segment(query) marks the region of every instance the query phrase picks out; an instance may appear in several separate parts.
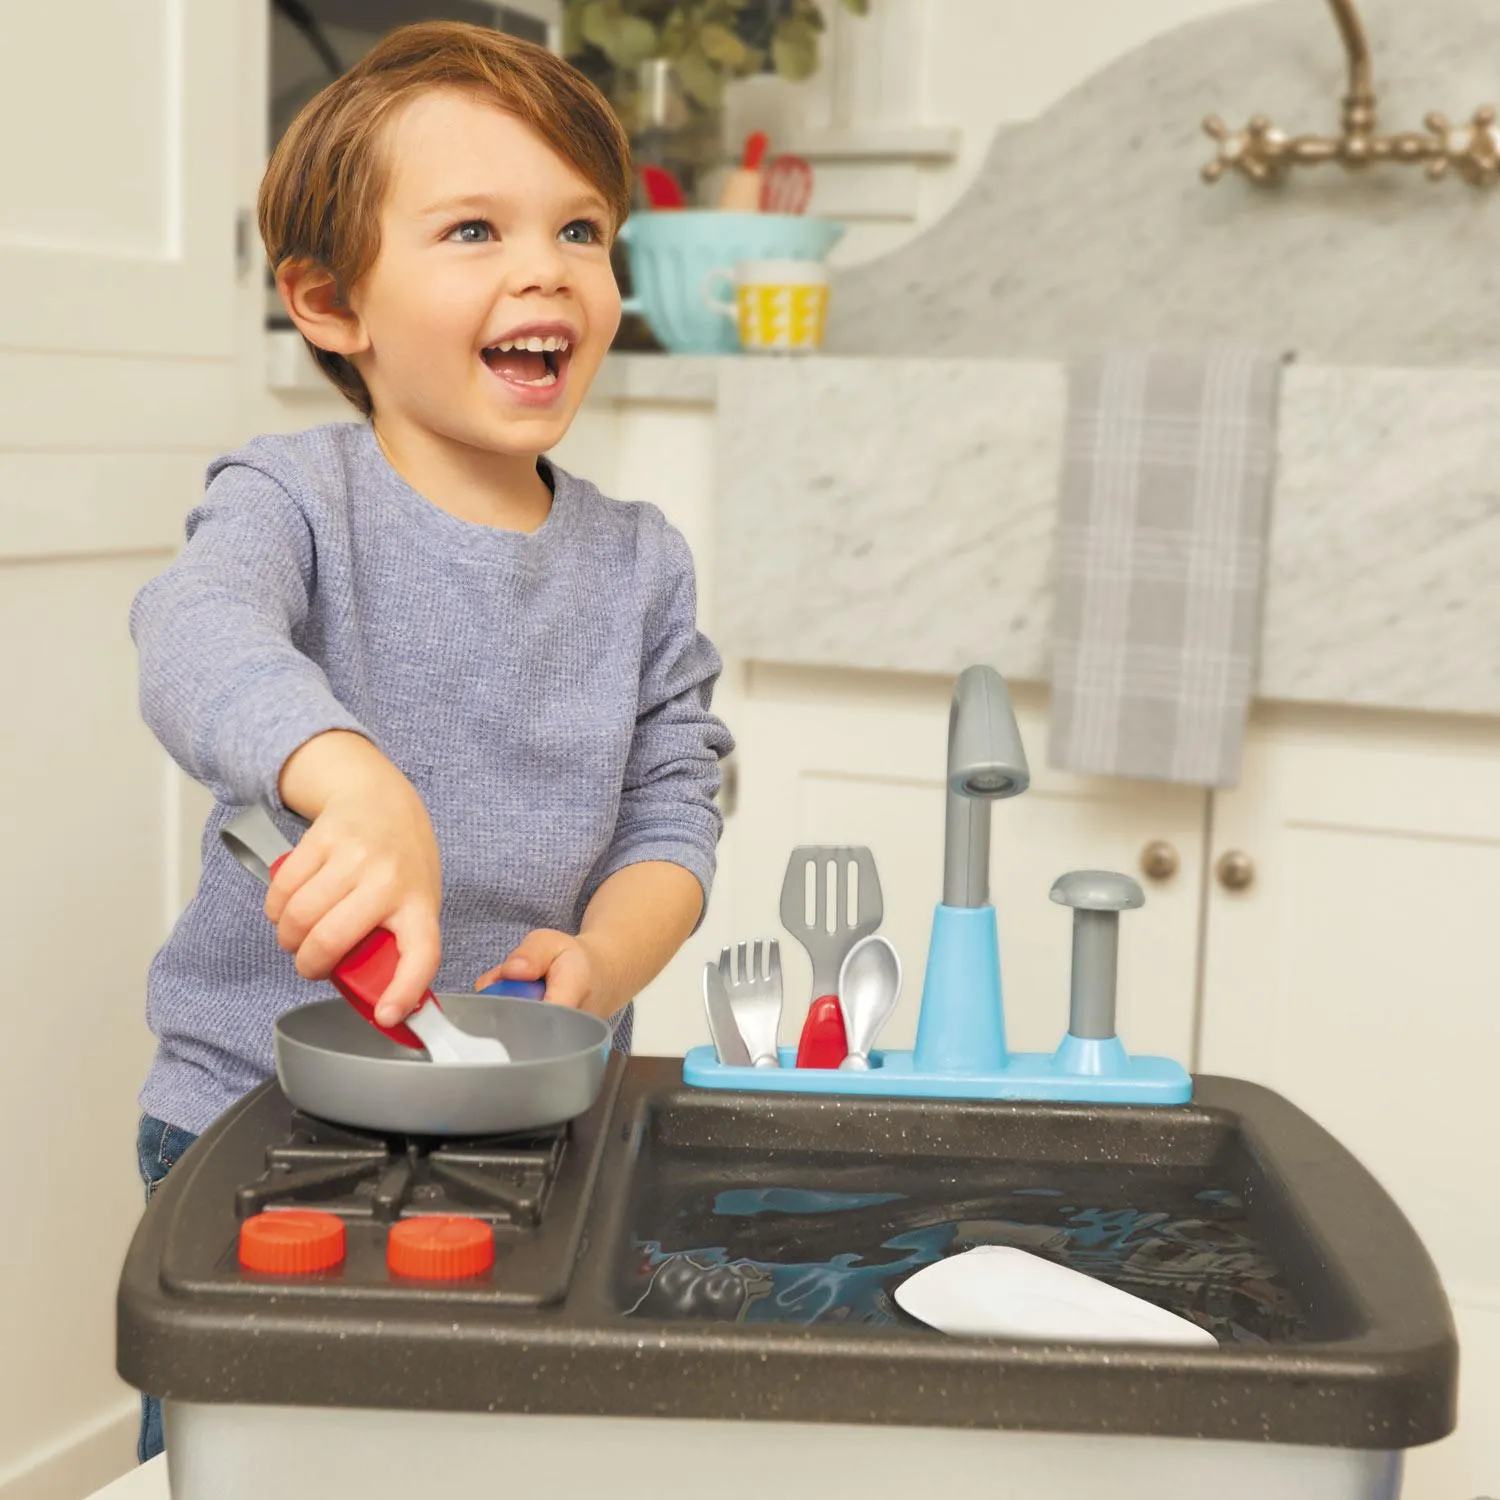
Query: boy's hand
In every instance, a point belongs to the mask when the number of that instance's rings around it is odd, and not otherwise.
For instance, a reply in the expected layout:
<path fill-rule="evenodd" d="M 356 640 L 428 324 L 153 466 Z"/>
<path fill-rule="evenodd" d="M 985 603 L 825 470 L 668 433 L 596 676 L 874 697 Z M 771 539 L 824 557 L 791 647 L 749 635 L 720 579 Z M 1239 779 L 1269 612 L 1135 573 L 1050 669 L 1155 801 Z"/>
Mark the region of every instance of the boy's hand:
<path fill-rule="evenodd" d="M 283 948 L 296 953 L 296 969 L 306 979 L 323 980 L 361 939 L 380 926 L 393 932 L 400 954 L 398 967 L 376 1011 L 381 1024 L 393 1025 L 412 1011 L 436 975 L 440 957 L 441 878 L 439 852 L 425 805 L 403 774 L 365 738 L 342 730 L 315 736 L 291 756 L 281 772 L 280 791 L 286 805 L 312 820 L 310 829 L 278 869 L 264 906 Z"/>
<path fill-rule="evenodd" d="M 617 871 L 602 882 L 585 911 L 578 937 L 550 929 L 534 930 L 501 963 L 476 981 L 476 991 L 499 979 L 530 981 L 546 979 L 545 1001 L 583 1010 L 608 1020 L 657 976 L 691 932 L 702 910 L 702 889 L 695 875 L 670 862 L 642 861 Z"/>
<path fill-rule="evenodd" d="M 475 984 L 476 991 L 501 979 L 528 981 L 546 980 L 545 1002 L 584 1010 L 607 1020 L 622 1003 L 615 999 L 606 957 L 589 938 L 549 929 L 537 929 L 528 934 L 503 963 L 484 974 Z"/>

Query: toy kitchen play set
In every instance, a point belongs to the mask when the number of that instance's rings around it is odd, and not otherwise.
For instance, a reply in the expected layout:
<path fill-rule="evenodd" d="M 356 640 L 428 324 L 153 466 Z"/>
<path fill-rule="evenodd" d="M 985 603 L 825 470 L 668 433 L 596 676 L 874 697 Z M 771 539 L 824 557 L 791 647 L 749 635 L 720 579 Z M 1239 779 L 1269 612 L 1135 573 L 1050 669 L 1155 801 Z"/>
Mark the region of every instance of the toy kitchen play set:
<path fill-rule="evenodd" d="M 987 896 L 992 802 L 1026 790 L 1027 763 L 1003 681 L 979 666 L 960 677 L 950 720 L 945 871 L 911 1051 L 873 1045 L 900 991 L 900 958 L 879 934 L 879 880 L 866 851 L 797 851 L 782 904 L 782 922 L 813 954 L 816 998 L 795 1049 L 779 1048 L 780 962 L 771 944 L 725 954 L 703 977 L 712 1044 L 678 1059 L 610 1056 L 604 1024 L 518 995 L 443 996 L 409 1035 L 384 1035 L 338 999 L 294 1009 L 277 1024 L 277 1079 L 244 1098 L 182 1159 L 147 1211 L 126 1260 L 119 1294 L 118 1369 L 129 1382 L 162 1397 L 174 1500 L 396 1500 L 418 1480 L 428 1492 L 757 1500 L 771 1492 L 893 1500 L 928 1490 L 1023 1497 L 1211 1495 L 1218 1500 L 1394 1500 L 1404 1449 L 1442 1438 L 1454 1425 L 1458 1349 L 1432 1262 L 1399 1210 L 1356 1160 L 1302 1112 L 1265 1088 L 1129 1054 L 1113 1023 L 1120 914 L 1142 898 L 1126 876 L 1074 871 L 1051 889 L 1075 913 L 1069 1029 L 1051 1055 L 1007 1050 L 995 912 Z M 287 846 L 268 818 L 231 825 L 242 862 L 262 876 Z M 379 944 L 348 959 L 339 989 L 359 1005 L 389 977 Z M 829 860 L 857 871 L 857 891 L 827 880 Z"/>

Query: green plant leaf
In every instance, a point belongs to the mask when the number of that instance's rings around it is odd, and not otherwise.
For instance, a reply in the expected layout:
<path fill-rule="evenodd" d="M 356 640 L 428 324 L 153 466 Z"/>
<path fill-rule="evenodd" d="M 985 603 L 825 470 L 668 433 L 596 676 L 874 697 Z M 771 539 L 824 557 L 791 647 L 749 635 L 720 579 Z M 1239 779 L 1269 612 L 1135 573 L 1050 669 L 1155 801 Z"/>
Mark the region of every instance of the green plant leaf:
<path fill-rule="evenodd" d="M 585 0 L 579 8 L 578 23 L 580 35 L 584 41 L 607 52 L 612 41 L 614 33 L 622 16 L 617 0 Z"/>
<path fill-rule="evenodd" d="M 721 101 L 723 89 L 723 78 L 706 56 L 695 47 L 690 47 L 676 60 L 675 65 L 679 79 L 686 93 L 706 108 L 716 108 Z"/>
<path fill-rule="evenodd" d="M 614 47 L 610 51 L 611 58 L 619 66 L 627 68 L 634 67 L 656 54 L 659 39 L 656 28 L 648 21 L 641 17 L 627 16 L 621 20 Z"/>
<path fill-rule="evenodd" d="M 855 15 L 864 16 L 869 14 L 869 0 L 841 0 L 843 8 L 848 12 Z"/>
<path fill-rule="evenodd" d="M 708 59 L 735 73 L 746 71 L 752 63 L 753 50 L 734 32 L 722 24 L 710 23 L 700 27 L 697 34 L 698 45 Z"/>
<path fill-rule="evenodd" d="M 777 24 L 773 35 L 772 48 L 773 63 L 777 73 L 790 81 L 800 81 L 811 77 L 817 70 L 819 58 L 817 35 L 811 27 L 799 21 L 784 19 Z"/>
<path fill-rule="evenodd" d="M 691 34 L 687 15 L 682 9 L 676 9 L 666 19 L 661 30 L 661 55 L 676 59 L 686 50 Z"/>
<path fill-rule="evenodd" d="M 640 16 L 628 14 L 620 0 L 587 0 L 579 16 L 579 28 L 583 40 L 598 48 L 619 68 L 633 68 L 655 53 L 658 46 L 657 30 L 650 21 Z"/>
<path fill-rule="evenodd" d="M 583 50 L 584 42 L 582 27 L 582 14 L 584 7 L 576 2 L 565 5 L 562 14 L 562 28 L 561 49 L 564 57 L 574 57 Z"/>

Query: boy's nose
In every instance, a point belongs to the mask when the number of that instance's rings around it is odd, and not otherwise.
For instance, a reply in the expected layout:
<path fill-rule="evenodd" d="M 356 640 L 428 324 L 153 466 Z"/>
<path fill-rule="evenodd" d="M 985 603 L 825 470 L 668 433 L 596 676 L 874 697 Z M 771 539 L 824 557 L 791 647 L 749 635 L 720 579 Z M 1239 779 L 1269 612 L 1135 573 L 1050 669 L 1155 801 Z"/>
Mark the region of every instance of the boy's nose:
<path fill-rule="evenodd" d="M 536 291 L 547 293 L 554 293 L 565 289 L 568 283 L 566 258 L 556 241 L 537 239 L 517 247 L 517 253 L 511 264 L 508 289 L 513 293 Z"/>

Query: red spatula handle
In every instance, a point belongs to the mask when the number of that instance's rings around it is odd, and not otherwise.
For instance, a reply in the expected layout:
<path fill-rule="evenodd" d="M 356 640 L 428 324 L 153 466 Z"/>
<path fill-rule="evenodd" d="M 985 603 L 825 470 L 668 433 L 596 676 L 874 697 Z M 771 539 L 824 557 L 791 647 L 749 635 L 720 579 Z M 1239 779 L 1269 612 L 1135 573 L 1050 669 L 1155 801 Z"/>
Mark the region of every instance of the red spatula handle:
<path fill-rule="evenodd" d="M 817 998 L 810 1007 L 801 1033 L 795 1066 L 802 1068 L 837 1069 L 847 1055 L 847 1038 L 841 1010 L 836 996 L 829 995 Z"/>
<path fill-rule="evenodd" d="M 334 969 L 330 978 L 336 989 L 371 1025 L 396 1042 L 415 1050 L 426 1050 L 421 1040 L 404 1022 L 388 1027 L 375 1019 L 375 1007 L 393 978 L 399 959 L 398 945 L 393 934 L 385 928 L 376 928 L 350 950 Z M 269 868 L 272 880 L 287 856 L 282 854 Z M 437 1003 L 430 989 L 419 1004 Z"/>

